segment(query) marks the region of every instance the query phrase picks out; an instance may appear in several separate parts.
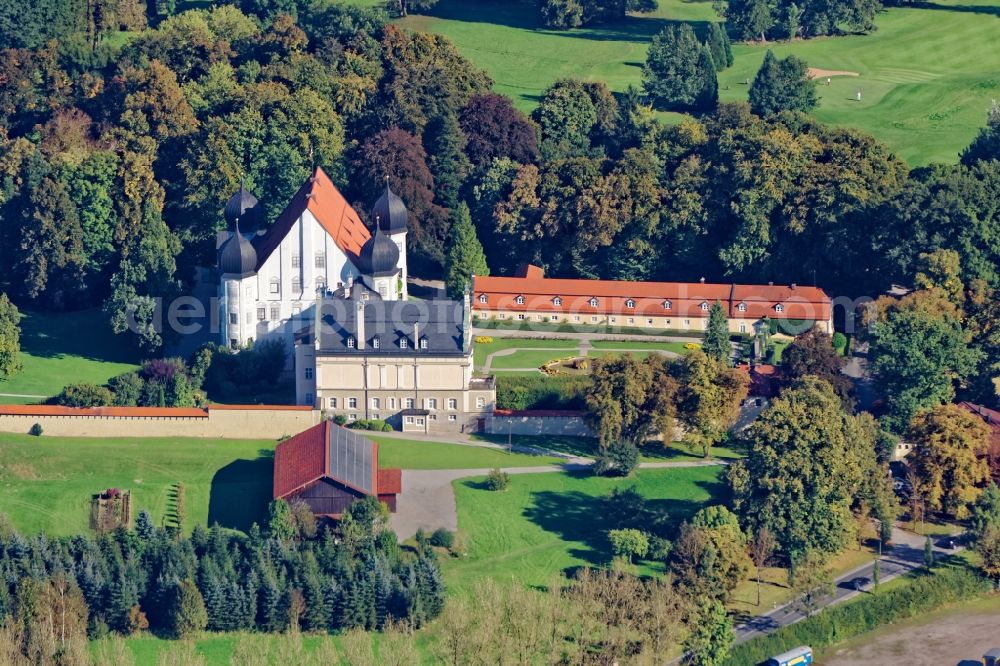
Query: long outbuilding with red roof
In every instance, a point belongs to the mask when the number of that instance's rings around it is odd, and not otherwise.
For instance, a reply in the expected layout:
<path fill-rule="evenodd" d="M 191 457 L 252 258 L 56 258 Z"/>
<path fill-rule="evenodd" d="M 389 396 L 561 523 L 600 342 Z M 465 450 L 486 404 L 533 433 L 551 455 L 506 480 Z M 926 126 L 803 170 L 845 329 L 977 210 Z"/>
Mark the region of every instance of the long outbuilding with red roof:
<path fill-rule="evenodd" d="M 527 266 L 514 277 L 490 277 L 476 276 L 474 281 L 473 308 L 478 319 L 518 321 L 533 323 L 569 324 L 690 331 L 704 331 L 712 304 L 719 301 L 727 313 L 731 333 L 754 333 L 768 318 L 798 323 L 804 330 L 814 325 L 828 333 L 833 333 L 832 301 L 821 288 L 796 285 L 761 285 L 708 283 L 644 282 L 547 278 L 539 267 Z"/>

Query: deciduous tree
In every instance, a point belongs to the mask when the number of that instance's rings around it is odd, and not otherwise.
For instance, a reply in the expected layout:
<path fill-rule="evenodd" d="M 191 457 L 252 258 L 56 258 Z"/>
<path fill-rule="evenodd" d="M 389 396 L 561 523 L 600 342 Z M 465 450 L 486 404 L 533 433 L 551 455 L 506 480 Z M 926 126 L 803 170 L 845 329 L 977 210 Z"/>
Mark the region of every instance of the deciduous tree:
<path fill-rule="evenodd" d="M 807 112 L 813 109 L 818 101 L 813 80 L 809 77 L 806 62 L 791 54 L 780 61 L 769 49 L 748 92 L 750 106 L 755 114 L 765 116 L 785 111 L 798 111 Z"/>
<path fill-rule="evenodd" d="M 941 511 L 960 519 L 968 516 L 968 508 L 976 499 L 980 492 L 978 487 L 989 479 L 989 471 L 984 456 L 989 445 L 990 431 L 980 418 L 955 405 L 942 405 L 916 415 L 906 437 L 913 445 L 910 457 L 919 485 L 919 491 L 930 509 Z"/>

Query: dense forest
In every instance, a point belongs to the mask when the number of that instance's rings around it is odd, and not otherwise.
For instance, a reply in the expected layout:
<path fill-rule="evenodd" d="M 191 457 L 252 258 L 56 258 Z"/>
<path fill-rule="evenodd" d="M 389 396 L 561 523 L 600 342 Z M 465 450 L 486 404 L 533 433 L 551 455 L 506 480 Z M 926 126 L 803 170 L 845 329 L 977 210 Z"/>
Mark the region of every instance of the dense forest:
<path fill-rule="evenodd" d="M 816 282 L 835 295 L 876 295 L 893 282 L 913 283 L 921 254 L 947 249 L 959 253 L 959 280 L 991 291 L 1000 286 L 1000 244 L 995 233 L 1000 174 L 997 113 L 958 163 L 911 170 L 885 146 L 854 130 L 830 128 L 791 110 L 759 117 L 743 104 L 729 104 L 675 125 L 660 124 L 637 90 L 616 97 L 603 83 L 561 80 L 548 89 L 529 118 L 490 90 L 492 82 L 442 37 L 400 30 L 380 11 L 323 2 L 249 0 L 170 15 L 169 2 L 136 8 L 133 0 L 38 4 L 30 11 L 11 1 L 0 6 L 0 33 L 18 48 L 4 49 L 0 82 L 0 253 L 9 270 L 0 286 L 21 307 L 63 309 L 103 303 L 119 330 L 128 303 L 148 318 L 153 298 L 181 293 L 189 286 L 196 266 L 212 264 L 213 237 L 223 224 L 222 205 L 243 178 L 260 198 L 271 221 L 317 163 L 327 170 L 364 215 L 386 175 L 410 208 L 416 273 L 442 275 L 456 212 L 466 203 L 492 273 L 505 274 L 525 259 L 540 263 L 552 275 L 630 279 L 691 279 Z M 163 342 L 150 331 L 150 347 Z"/>

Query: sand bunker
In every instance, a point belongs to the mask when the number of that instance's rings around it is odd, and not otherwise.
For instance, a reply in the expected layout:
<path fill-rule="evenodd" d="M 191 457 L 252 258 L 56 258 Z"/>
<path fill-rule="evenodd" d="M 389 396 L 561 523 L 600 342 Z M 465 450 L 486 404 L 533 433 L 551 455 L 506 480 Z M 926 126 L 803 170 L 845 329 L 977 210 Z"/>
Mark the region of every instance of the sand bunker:
<path fill-rule="evenodd" d="M 855 77 L 861 76 L 857 72 L 842 70 L 829 70 L 810 67 L 807 69 L 808 75 L 812 78 L 816 78 L 840 76 Z"/>

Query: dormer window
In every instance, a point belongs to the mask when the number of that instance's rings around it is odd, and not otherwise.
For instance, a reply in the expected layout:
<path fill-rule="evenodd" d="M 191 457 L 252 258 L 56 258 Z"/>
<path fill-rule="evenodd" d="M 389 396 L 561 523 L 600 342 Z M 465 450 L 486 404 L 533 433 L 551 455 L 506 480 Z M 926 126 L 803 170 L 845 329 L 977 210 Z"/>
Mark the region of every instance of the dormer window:
<path fill-rule="evenodd" d="M 407 338 L 403 337 L 399 339 L 399 347 L 402 349 L 407 349 L 408 347 L 408 342 Z"/>
<path fill-rule="evenodd" d="M 779 313 L 783 312 L 784 308 L 783 304 L 779 304 L 781 303 L 775 305 L 775 311 Z"/>
<path fill-rule="evenodd" d="M 709 304 L 706 302 L 702 302 L 700 305 L 700 309 L 703 311 L 708 311 L 709 309 Z"/>
<path fill-rule="evenodd" d="M 379 349 L 380 347 L 380 339 L 377 337 L 372 340 L 372 345 L 373 349 Z"/>
<path fill-rule="evenodd" d="M 663 303 L 663 308 L 666 310 L 670 310 L 672 307 L 672 302 L 669 300 L 665 300 Z"/>
<path fill-rule="evenodd" d="M 562 305 L 562 301 L 561 297 L 556 296 L 553 300 L 553 304 L 556 306 L 560 306 Z"/>
<path fill-rule="evenodd" d="M 598 307 L 598 299 L 593 297 L 589 300 L 589 305 L 594 308 Z"/>
<path fill-rule="evenodd" d="M 356 344 L 355 338 L 353 337 L 348 337 L 347 340 L 347 346 L 350 350 L 351 349 L 355 348 Z"/>
<path fill-rule="evenodd" d="M 516 304 L 521 305 L 525 304 L 525 300 L 524 296 L 520 295 L 515 298 Z"/>
<path fill-rule="evenodd" d="M 420 348 L 423 349 L 427 349 L 428 347 L 428 343 L 427 339 L 421 339 L 419 343 Z"/>
<path fill-rule="evenodd" d="M 626 299 L 625 304 L 626 308 L 634 309 L 635 307 L 635 301 L 632 299 Z"/>
<path fill-rule="evenodd" d="M 488 299 L 487 295 L 482 293 L 479 297 L 479 302 L 484 304 L 487 303 Z"/>
<path fill-rule="evenodd" d="M 747 307 L 746 303 L 739 303 L 737 307 L 737 310 L 741 312 L 745 312 L 747 311 Z"/>

